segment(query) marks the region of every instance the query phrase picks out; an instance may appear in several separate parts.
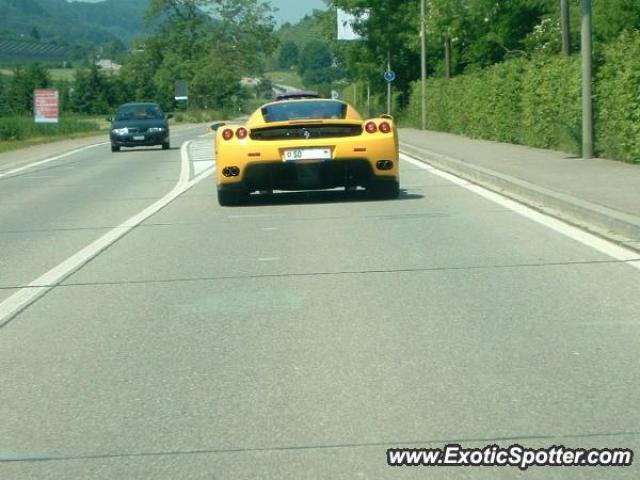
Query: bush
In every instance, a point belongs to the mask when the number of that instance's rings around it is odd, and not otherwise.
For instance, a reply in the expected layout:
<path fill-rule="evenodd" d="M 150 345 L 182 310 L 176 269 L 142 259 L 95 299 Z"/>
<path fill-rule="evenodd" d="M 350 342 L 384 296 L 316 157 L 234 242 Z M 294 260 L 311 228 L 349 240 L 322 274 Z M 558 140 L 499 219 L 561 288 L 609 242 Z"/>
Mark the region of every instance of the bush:
<path fill-rule="evenodd" d="M 487 139 L 579 153 L 581 141 L 581 82 L 580 59 L 577 55 L 572 58 L 541 56 L 529 60 L 521 59 L 513 60 L 451 79 L 430 79 L 427 85 L 427 125 L 429 129 L 465 135 L 470 137 Z M 595 110 L 594 128 L 596 153 L 601 156 L 640 164 L 640 32 L 622 32 L 618 41 L 605 46 L 600 57 L 595 78 Z M 420 123 L 420 83 L 412 84 L 411 102 L 405 114 L 404 122 L 417 127 Z"/>
<path fill-rule="evenodd" d="M 596 128 L 595 138 L 597 152 L 605 157 L 622 159 L 631 162 L 640 163 L 640 32 L 627 32 L 622 34 L 618 41 L 607 46 L 604 50 L 604 60 L 597 76 L 596 95 Z"/>
<path fill-rule="evenodd" d="M 542 56 L 530 60 L 516 59 L 495 65 L 484 70 L 449 79 L 430 79 L 427 84 L 427 128 L 442 131 L 484 139 L 578 152 L 580 143 L 579 135 L 581 115 L 580 96 L 580 69 L 579 58 L 551 57 Z M 411 102 L 403 120 L 416 127 L 420 122 L 420 82 L 412 84 Z"/>
<path fill-rule="evenodd" d="M 73 134 L 100 130 L 99 124 L 94 120 L 78 117 L 61 117 L 59 124 L 36 124 L 31 116 L 12 116 L 10 117 L 0 117 L 0 141 L 10 141 L 23 140 L 36 137 L 48 137 L 65 136 Z"/>

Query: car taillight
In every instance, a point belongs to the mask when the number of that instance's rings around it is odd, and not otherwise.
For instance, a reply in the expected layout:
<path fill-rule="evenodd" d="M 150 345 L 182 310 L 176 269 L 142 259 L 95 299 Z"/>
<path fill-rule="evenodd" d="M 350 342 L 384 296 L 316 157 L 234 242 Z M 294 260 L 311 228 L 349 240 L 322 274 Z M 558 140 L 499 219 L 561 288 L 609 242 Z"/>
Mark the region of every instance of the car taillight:
<path fill-rule="evenodd" d="M 377 127 L 375 123 L 376 122 L 371 121 L 369 122 L 367 122 L 365 126 L 365 130 L 370 134 L 373 134 L 377 132 Z"/>
<path fill-rule="evenodd" d="M 230 129 L 226 129 L 222 132 L 222 136 L 224 140 L 229 140 L 233 138 L 234 134 L 232 130 Z"/>
<path fill-rule="evenodd" d="M 390 124 L 386 122 L 382 122 L 379 126 L 380 133 L 381 132 L 385 134 L 386 134 L 391 132 L 391 128 Z"/>
<path fill-rule="evenodd" d="M 247 137 L 248 133 L 247 129 L 241 127 L 236 130 L 236 137 L 241 140 Z"/>

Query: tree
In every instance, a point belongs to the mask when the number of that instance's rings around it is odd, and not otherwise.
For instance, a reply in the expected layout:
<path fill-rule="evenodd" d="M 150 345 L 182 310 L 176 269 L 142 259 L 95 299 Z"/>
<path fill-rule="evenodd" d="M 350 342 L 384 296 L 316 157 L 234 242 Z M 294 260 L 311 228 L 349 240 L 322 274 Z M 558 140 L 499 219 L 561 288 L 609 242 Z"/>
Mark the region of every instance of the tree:
<path fill-rule="evenodd" d="M 330 67 L 333 64 L 331 51 L 326 43 L 318 40 L 313 40 L 305 45 L 302 51 L 298 65 L 298 72 L 303 76 L 309 70 L 314 71 Z"/>
<path fill-rule="evenodd" d="M 273 91 L 274 85 L 270 78 L 261 78 L 256 88 L 256 93 L 259 98 L 263 98 L 270 101 L 273 97 Z"/>
<path fill-rule="evenodd" d="M 279 55 L 278 60 L 278 66 L 283 69 L 289 69 L 297 64 L 299 60 L 299 51 L 298 47 L 296 43 L 292 41 L 287 41 L 281 46 Z"/>
<path fill-rule="evenodd" d="M 256 75 L 262 72 L 264 58 L 275 50 L 276 42 L 273 32 L 274 21 L 270 5 L 258 0 L 152 0 L 146 16 L 155 28 L 154 34 L 137 44 L 136 51 L 125 65 L 121 72 L 127 83 L 129 92 L 147 98 L 152 95 L 167 109 L 173 102 L 175 80 L 184 79 L 190 83 L 190 105 L 217 108 L 230 104 L 225 96 L 233 96 L 237 99 L 246 97 L 239 83 L 242 75 Z"/>
<path fill-rule="evenodd" d="M 349 61 L 344 62 L 350 77 L 356 78 L 357 71 L 367 71 L 376 72 L 369 79 L 379 90 L 383 85 L 383 76 L 389 54 L 391 54 L 391 67 L 398 74 L 394 86 L 403 91 L 408 91 L 410 82 L 420 75 L 419 38 L 420 7 L 419 0 L 332 0 L 333 4 L 359 16 L 361 20 L 356 25 L 356 29 L 365 39 L 355 46 L 336 46 L 343 51 L 342 58 L 355 58 L 360 65 L 356 71 L 350 68 Z M 369 13 L 368 17 L 362 15 L 365 11 Z M 335 22 L 330 29 L 335 30 Z M 334 15 L 332 22 L 336 21 Z"/>
<path fill-rule="evenodd" d="M 26 67 L 20 66 L 16 67 L 8 88 L 9 92 L 9 105 L 12 111 L 16 113 L 25 113 L 32 112 L 34 98 L 33 93 L 35 89 L 43 88 L 47 88 L 51 86 L 51 80 L 47 71 L 41 64 L 35 63 Z"/>
<path fill-rule="evenodd" d="M 277 40 L 274 34 L 275 21 L 272 7 L 267 3 L 257 0 L 210 0 L 209 11 L 216 21 L 208 40 L 212 46 L 209 52 L 212 58 L 228 68 L 233 68 L 245 74 L 256 75 L 263 73 L 265 59 L 273 53 L 277 46 Z"/>
<path fill-rule="evenodd" d="M 5 76 L 0 76 L 0 116 L 7 115 L 11 113 L 11 108 L 9 102 L 9 83 Z"/>
<path fill-rule="evenodd" d="M 597 42 L 607 43 L 612 42 L 617 40 L 621 32 L 625 31 L 640 30 L 640 3 L 636 0 L 593 0 L 593 9 L 594 35 Z M 578 7 L 576 4 L 576 11 L 571 16 L 579 21 L 580 17 Z"/>
<path fill-rule="evenodd" d="M 76 72 L 73 92 L 70 98 L 70 106 L 71 110 L 79 113 L 94 114 L 102 114 L 107 112 L 119 102 L 115 96 L 108 77 L 97 65 L 93 65 L 88 69 L 78 69 Z"/>

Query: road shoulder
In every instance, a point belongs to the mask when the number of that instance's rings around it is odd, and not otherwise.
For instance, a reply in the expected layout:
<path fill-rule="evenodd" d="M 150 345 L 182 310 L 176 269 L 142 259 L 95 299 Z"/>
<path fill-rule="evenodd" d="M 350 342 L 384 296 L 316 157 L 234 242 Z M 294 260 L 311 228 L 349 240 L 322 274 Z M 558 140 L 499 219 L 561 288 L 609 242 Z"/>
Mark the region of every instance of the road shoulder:
<path fill-rule="evenodd" d="M 405 154 L 537 209 L 632 249 L 640 252 L 640 217 L 629 212 L 629 207 L 640 191 L 631 179 L 637 175 L 640 180 L 640 167 L 604 160 L 596 160 L 588 164 L 574 159 L 568 160 L 565 154 L 513 145 L 473 140 L 452 135 L 407 130 L 402 133 L 401 149 Z M 601 193 L 603 199 L 607 189 L 616 188 L 615 195 L 610 196 L 606 205 L 592 200 Z M 562 189 L 557 188 L 564 177 L 566 184 Z M 587 189 L 593 195 L 581 195 Z M 452 142 L 457 142 L 457 148 L 452 148 Z M 453 156 L 448 152 L 456 152 L 459 156 Z M 546 177 L 554 180 L 545 183 Z M 602 192 L 592 192 L 599 187 Z M 467 154 L 462 148 L 469 149 Z M 441 142 L 446 138 L 447 144 Z"/>

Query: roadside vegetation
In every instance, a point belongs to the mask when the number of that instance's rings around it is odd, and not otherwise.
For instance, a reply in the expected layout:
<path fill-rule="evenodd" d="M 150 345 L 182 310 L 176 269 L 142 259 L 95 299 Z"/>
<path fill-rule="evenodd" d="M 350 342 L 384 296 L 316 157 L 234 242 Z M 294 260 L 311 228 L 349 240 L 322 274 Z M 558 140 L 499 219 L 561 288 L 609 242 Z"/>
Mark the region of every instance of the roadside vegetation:
<path fill-rule="evenodd" d="M 182 121 L 204 121 L 235 117 L 274 97 L 274 83 L 315 90 L 327 97 L 335 90 L 366 114 L 375 115 L 386 112 L 386 84 L 382 76 L 389 58 L 397 77 L 393 85 L 393 112 L 404 126 L 420 126 L 420 0 L 331 0 L 329 10 L 317 10 L 295 23 L 276 27 L 273 9 L 262 0 L 150 0 L 144 15 L 145 33 L 126 46 L 109 38 L 89 48 L 76 48 L 45 36 L 47 30 L 25 32 L 32 43 L 59 44 L 75 52 L 72 64 L 5 64 L 0 79 L 0 117 L 27 117 L 31 115 L 33 88 L 54 87 L 60 90 L 63 115 L 108 116 L 119 104 L 129 101 L 156 101 Z M 512 0 L 504 3 L 493 0 L 428 0 L 426 23 L 428 90 L 427 128 L 481 138 L 577 152 L 581 143 L 580 110 L 580 0 L 570 0 L 570 52 L 562 53 L 560 0 Z M 593 0 L 595 43 L 595 126 L 597 154 L 631 162 L 640 162 L 640 62 L 640 3 L 636 0 Z M 356 15 L 355 30 L 362 35 L 362 41 L 337 41 L 335 6 Z M 98 58 L 117 59 L 123 66 L 118 72 L 107 73 L 94 64 Z M 189 87 L 189 104 L 175 101 L 175 81 L 186 80 Z"/>
<path fill-rule="evenodd" d="M 517 0 L 505 2 L 490 0 L 430 0 L 427 21 L 427 128 L 480 138 L 517 143 L 578 153 L 581 142 L 580 0 L 570 0 L 570 53 L 562 54 L 560 0 Z M 640 3 L 635 0 L 593 0 L 594 14 L 595 86 L 595 125 L 596 151 L 601 156 L 632 162 L 640 162 L 640 96 L 640 63 Z M 374 93 L 373 110 L 380 112 L 383 87 L 382 75 L 388 52 L 392 52 L 392 67 L 398 77 L 394 85 L 394 112 L 405 126 L 421 126 L 420 89 L 419 0 L 398 2 L 395 9 L 385 0 L 333 0 L 334 4 L 357 14 L 366 6 L 371 16 L 356 28 L 366 37 L 363 41 L 334 44 L 333 49 L 351 82 L 358 85 L 360 93 L 368 83 Z M 352 91 L 351 85 L 344 90 L 347 99 Z"/>
<path fill-rule="evenodd" d="M 66 115 L 61 117 L 58 124 L 35 124 L 31 116 L 0 116 L 0 153 L 3 152 L 63 139 L 78 138 L 99 134 L 106 131 L 106 123 L 95 118 L 73 115 Z"/>

